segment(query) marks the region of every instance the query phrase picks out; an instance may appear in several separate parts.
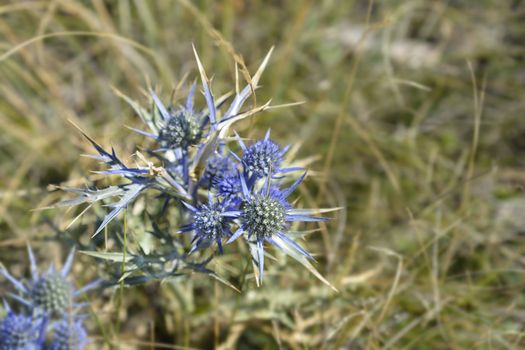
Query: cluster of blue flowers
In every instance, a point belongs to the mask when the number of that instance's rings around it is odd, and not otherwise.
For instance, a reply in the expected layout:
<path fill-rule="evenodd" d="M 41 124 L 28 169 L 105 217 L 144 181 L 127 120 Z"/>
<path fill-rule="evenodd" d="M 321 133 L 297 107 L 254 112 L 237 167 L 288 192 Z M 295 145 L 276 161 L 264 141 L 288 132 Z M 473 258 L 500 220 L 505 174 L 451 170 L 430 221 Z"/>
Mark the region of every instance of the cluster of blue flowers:
<path fill-rule="evenodd" d="M 70 253 L 62 269 L 58 271 L 51 265 L 47 271 L 40 274 L 32 250 L 28 246 L 28 250 L 31 266 L 31 279 L 20 281 L 16 279 L 4 268 L 0 268 L 0 275 L 9 281 L 14 288 L 14 292 L 7 295 L 19 303 L 17 312 L 4 301 L 4 308 L 7 313 L 5 317 L 0 320 L 0 350 L 83 350 L 87 342 L 87 334 L 83 325 L 83 316 L 79 313 L 82 306 L 74 299 L 100 284 L 97 280 L 76 291 L 73 285 L 68 279 L 74 256 L 74 250 Z"/>
<path fill-rule="evenodd" d="M 219 253 L 223 253 L 225 245 L 242 238 L 249 246 L 258 284 L 263 281 L 265 247 L 270 244 L 300 262 L 322 280 L 326 282 L 311 265 L 312 257 L 289 233 L 293 222 L 319 222 L 327 219 L 316 216 L 320 209 L 295 209 L 287 199 L 306 177 L 306 169 L 286 166 L 284 156 L 290 147 L 281 147 L 270 138 L 270 130 L 262 140 L 246 143 L 231 129 L 234 123 L 270 108 L 270 102 L 263 105 L 242 110 L 243 105 L 253 93 L 270 56 L 271 50 L 248 85 L 234 96 L 228 108 L 222 109 L 232 94 L 227 94 L 216 99 L 212 92 L 209 80 L 196 53 L 195 54 L 201 78 L 206 108 L 199 110 L 194 105 L 196 86 L 192 85 L 184 104 L 180 105 L 164 104 L 154 91 L 150 90 L 151 108 L 143 108 L 139 103 L 118 92 L 130 105 L 150 130 L 131 129 L 155 141 L 155 146 L 149 150 L 142 144 L 140 148 L 156 159 L 156 163 L 147 160 L 145 156 L 138 152 L 139 164 L 132 167 L 127 165 L 119 158 L 114 150 L 107 151 L 91 138 L 84 134 L 98 153 L 90 156 L 110 167 L 97 173 L 121 176 L 125 181 L 116 186 L 99 189 L 64 189 L 77 194 L 75 198 L 64 201 L 60 205 L 92 204 L 101 201 L 109 205 L 112 209 L 99 225 L 94 234 L 98 234 L 127 207 L 147 191 L 157 191 L 156 198 L 163 198 L 163 205 L 158 206 L 155 213 L 148 213 L 154 221 L 163 214 L 170 203 L 179 210 L 181 220 L 175 224 L 179 227 L 162 236 L 163 242 L 156 247 L 161 253 L 138 251 L 128 253 L 128 271 L 137 270 L 152 278 L 161 278 L 176 274 L 175 270 L 166 271 L 165 262 L 181 257 L 171 252 L 176 250 L 177 240 L 173 239 L 172 233 L 193 232 L 192 245 L 183 257 L 188 258 L 194 252 L 216 247 Z M 104 257 L 104 253 L 97 253 L 96 257 Z M 115 259 L 115 255 L 107 255 L 109 259 Z"/>
<path fill-rule="evenodd" d="M 183 226 L 179 232 L 194 232 L 193 244 L 190 253 L 202 246 L 207 247 L 215 242 L 221 254 L 223 240 L 228 244 L 241 237 L 256 248 L 253 258 L 259 269 L 259 281 L 262 282 L 264 262 L 264 243 L 267 242 L 285 252 L 292 250 L 309 259 L 313 259 L 310 254 L 286 234 L 292 221 L 322 221 L 327 219 L 310 215 L 315 210 L 294 209 L 286 199 L 296 189 L 303 180 L 306 173 L 301 176 L 289 187 L 281 188 L 279 181 L 285 173 L 304 170 L 300 168 L 282 168 L 283 156 L 288 147 L 282 149 L 270 139 L 269 130 L 264 139 L 247 146 L 241 139 L 236 137 L 243 153 L 240 157 L 231 151 L 232 156 L 216 154 L 209 161 L 203 175 L 204 179 L 211 178 L 207 202 L 197 201 L 197 205 L 184 204 L 190 211 L 190 223 Z M 217 171 L 219 163 L 223 171 Z"/>

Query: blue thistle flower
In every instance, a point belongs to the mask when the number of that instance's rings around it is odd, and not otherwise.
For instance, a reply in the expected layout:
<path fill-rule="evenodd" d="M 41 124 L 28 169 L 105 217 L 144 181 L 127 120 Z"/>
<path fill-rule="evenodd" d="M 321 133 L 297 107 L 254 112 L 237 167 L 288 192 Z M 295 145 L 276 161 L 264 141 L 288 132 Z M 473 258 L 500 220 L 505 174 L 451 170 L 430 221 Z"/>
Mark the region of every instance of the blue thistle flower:
<path fill-rule="evenodd" d="M 201 184 L 203 188 L 211 188 L 209 187 L 217 188 L 218 184 L 225 178 L 237 177 L 238 170 L 237 169 L 237 165 L 230 156 L 226 156 L 217 155 L 210 157 L 207 161 L 206 167 L 201 178 Z"/>
<path fill-rule="evenodd" d="M 21 314 L 14 313 L 6 304 L 6 308 L 8 312 L 6 317 L 2 320 L 0 320 L 0 350 L 37 350 L 42 349 L 44 338 L 44 333 L 45 323 L 43 319 L 36 320 L 32 316 L 28 316 Z"/>
<path fill-rule="evenodd" d="M 246 146 L 242 140 L 238 136 L 237 139 L 243 151 L 242 159 L 239 159 L 243 166 L 245 173 L 252 175 L 248 183 L 250 188 L 256 179 L 262 178 L 267 176 L 271 173 L 275 174 L 280 173 L 284 173 L 304 169 L 295 167 L 287 168 L 281 168 L 283 156 L 288 150 L 289 146 L 282 148 L 270 139 L 270 130 L 268 130 L 263 140 L 260 140 L 249 146 Z"/>
<path fill-rule="evenodd" d="M 231 176 L 222 177 L 215 179 L 213 184 L 213 188 L 217 190 L 218 194 L 224 198 L 228 201 L 234 201 L 238 196 L 241 190 L 241 185 L 239 179 L 237 175 Z"/>
<path fill-rule="evenodd" d="M 287 202 L 287 198 L 299 185 L 305 178 L 306 172 L 288 188 L 281 190 L 270 184 L 271 172 L 264 186 L 259 190 L 249 189 L 243 175 L 239 176 L 242 191 L 241 198 L 240 211 L 237 217 L 241 225 L 226 243 L 231 243 L 243 234 L 247 236 L 248 241 L 256 245 L 256 249 L 252 252 L 252 256 L 259 268 L 259 280 L 262 284 L 264 267 L 264 243 L 267 242 L 282 250 L 287 254 L 297 259 L 295 253 L 310 260 L 314 259 L 308 252 L 297 243 L 286 235 L 291 222 L 315 222 L 329 220 L 325 218 L 309 215 L 318 211 L 311 209 L 295 209 Z"/>
<path fill-rule="evenodd" d="M 46 314 L 55 315 L 60 315 L 66 312 L 72 306 L 72 286 L 61 273 L 51 270 L 46 275 L 36 281 L 31 291 L 31 298 L 35 307 L 43 310 Z"/>
<path fill-rule="evenodd" d="M 74 302 L 74 298 L 99 285 L 100 281 L 93 282 L 80 289 L 76 290 L 72 284 L 68 281 L 67 277 L 71 268 L 74 256 L 74 250 L 71 251 L 62 269 L 58 272 L 52 265 L 45 273 L 39 274 L 38 270 L 32 249 L 28 245 L 28 253 L 31 265 L 31 280 L 20 282 L 11 275 L 4 269 L 0 269 L 0 274 L 4 276 L 18 291 L 22 295 L 10 295 L 15 299 L 27 306 L 36 312 L 51 318 L 60 317 L 81 306 Z"/>
<path fill-rule="evenodd" d="M 196 85 L 193 84 L 187 97 L 185 105 L 174 107 L 166 107 L 154 91 L 149 91 L 160 119 L 157 123 L 148 123 L 153 132 L 153 134 L 142 130 L 131 128 L 136 132 L 154 139 L 160 144 L 162 150 L 166 151 L 173 150 L 186 150 L 191 146 L 198 145 L 204 136 L 204 129 L 208 120 L 207 116 L 203 113 L 194 110 L 194 103 L 193 103 Z"/>
<path fill-rule="evenodd" d="M 217 107 L 210 91 L 207 86 L 204 86 L 205 95 L 208 109 L 207 111 L 194 111 L 194 104 L 195 84 L 193 84 L 187 97 L 185 105 L 176 107 L 166 107 L 154 92 L 150 91 L 156 109 L 159 113 L 152 115 L 156 122 L 152 123 L 147 123 L 154 133 L 150 133 L 135 129 L 131 129 L 145 135 L 153 138 L 162 146 L 155 151 L 165 151 L 167 155 L 166 169 L 170 170 L 171 175 L 180 177 L 182 180 L 181 184 L 187 187 L 191 187 L 190 173 L 190 167 L 200 162 L 203 151 L 206 147 L 211 130 L 215 130 L 217 126 L 216 119 Z M 195 146 L 196 153 L 191 151 L 190 147 Z M 226 98 L 220 100 L 217 105 L 221 105 Z"/>
<path fill-rule="evenodd" d="M 54 324 L 54 329 L 52 338 L 49 346 L 49 350 L 83 350 L 87 343 L 87 333 L 84 328 L 81 320 L 77 319 L 77 320 L 62 319 Z"/>
<path fill-rule="evenodd" d="M 186 149 L 190 146 L 193 146 L 198 144 L 202 137 L 203 132 L 199 116 L 192 112 L 184 109 L 177 110 L 173 110 L 170 114 L 170 117 L 159 131 L 158 140 L 163 149 L 174 149 L 181 148 Z"/>
<path fill-rule="evenodd" d="M 193 253 L 197 249 L 202 246 L 206 247 L 215 242 L 219 249 L 220 253 L 223 253 L 222 240 L 231 235 L 231 218 L 239 216 L 239 212 L 229 210 L 225 203 L 218 202 L 214 202 L 209 194 L 208 204 L 201 204 L 196 207 L 186 203 L 183 204 L 191 211 L 192 221 L 190 224 L 184 225 L 178 233 L 194 231 L 193 244 L 189 254 Z"/>

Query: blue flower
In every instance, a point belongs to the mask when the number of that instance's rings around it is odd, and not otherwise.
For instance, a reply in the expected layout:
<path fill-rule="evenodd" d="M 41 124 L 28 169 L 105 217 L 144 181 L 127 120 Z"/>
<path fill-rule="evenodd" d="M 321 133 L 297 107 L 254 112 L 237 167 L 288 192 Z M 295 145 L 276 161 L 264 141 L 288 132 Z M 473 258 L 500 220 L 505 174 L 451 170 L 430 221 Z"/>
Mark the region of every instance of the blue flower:
<path fill-rule="evenodd" d="M 38 350 L 42 349 L 45 333 L 44 335 L 45 321 L 42 319 L 36 319 L 30 316 L 14 313 L 6 304 L 7 316 L 2 320 L 0 320 L 0 350 Z"/>
<path fill-rule="evenodd" d="M 203 132 L 200 119 L 197 115 L 184 109 L 177 109 L 170 113 L 170 117 L 159 131 L 158 140 L 163 149 L 174 149 L 181 148 L 186 149 L 190 146 L 193 146 L 198 144 L 202 137 Z"/>
<path fill-rule="evenodd" d="M 207 144 L 210 130 L 215 130 L 217 126 L 216 119 L 217 107 L 211 93 L 206 86 L 204 87 L 208 110 L 200 111 L 194 111 L 194 104 L 195 84 L 193 84 L 188 95 L 185 105 L 181 106 L 167 108 L 153 91 L 150 91 L 157 113 L 153 113 L 149 120 L 145 120 L 150 127 L 153 133 L 144 132 L 142 130 L 132 129 L 142 134 L 153 138 L 159 143 L 161 147 L 153 152 L 163 151 L 167 153 L 164 161 L 165 167 L 173 177 L 180 177 L 181 181 L 181 185 L 187 188 L 191 187 L 190 168 L 198 163 Z"/>
<path fill-rule="evenodd" d="M 239 159 L 243 166 L 245 172 L 251 176 L 247 183 L 250 188 L 256 179 L 262 178 L 267 176 L 271 173 L 273 174 L 284 173 L 299 170 L 304 170 L 301 168 L 281 168 L 283 156 L 288 150 L 290 146 L 287 146 L 281 149 L 277 144 L 270 139 L 270 130 L 268 130 L 263 140 L 260 140 L 249 146 L 246 146 L 242 140 L 238 136 L 237 139 L 243 151 L 242 159 Z"/>
<path fill-rule="evenodd" d="M 186 203 L 183 204 L 191 211 L 192 222 L 181 227 L 179 233 L 194 231 L 193 245 L 189 253 L 189 255 L 200 247 L 207 247 L 215 242 L 221 254 L 223 252 L 222 243 L 223 239 L 231 235 L 231 219 L 238 216 L 240 212 L 233 210 L 229 210 L 226 204 L 222 202 L 213 202 L 210 194 L 207 205 L 202 203 L 196 207 Z"/>
<path fill-rule="evenodd" d="M 12 276 L 4 269 L 0 269 L 0 274 L 4 276 L 18 291 L 22 295 L 10 295 L 15 299 L 27 306 L 38 314 L 42 314 L 51 318 L 58 318 L 80 307 L 80 304 L 75 303 L 74 299 L 89 290 L 94 288 L 100 284 L 100 281 L 93 282 L 80 289 L 76 290 L 72 284 L 68 281 L 67 277 L 71 268 L 74 256 L 74 250 L 71 251 L 62 269 L 58 271 L 52 266 L 44 273 L 39 273 L 33 253 L 29 245 L 28 250 L 31 266 L 31 280 L 20 282 Z"/>
<path fill-rule="evenodd" d="M 270 184 L 271 173 L 269 173 L 267 181 L 261 190 L 249 189 L 243 174 L 239 177 L 242 189 L 242 201 L 240 205 L 240 212 L 237 217 L 240 226 L 226 243 L 231 243 L 243 234 L 249 242 L 254 244 L 255 248 L 252 252 L 252 256 L 259 268 L 259 280 L 262 284 L 264 267 L 264 243 L 267 242 L 282 250 L 287 254 L 298 260 L 296 253 L 312 261 L 314 258 L 303 248 L 286 234 L 291 222 L 297 221 L 304 222 L 315 222 L 329 220 L 325 218 L 312 216 L 318 210 L 310 209 L 295 209 L 288 203 L 287 198 L 299 185 L 304 179 L 306 172 L 288 188 L 281 190 Z"/>
<path fill-rule="evenodd" d="M 239 177 L 236 175 L 234 176 L 228 176 L 219 178 L 214 181 L 213 187 L 218 193 L 221 196 L 227 201 L 232 202 L 236 201 L 240 194 L 241 189 L 241 185 L 239 181 Z"/>
<path fill-rule="evenodd" d="M 54 324 L 54 329 L 52 338 L 49 346 L 49 350 L 83 350 L 87 343 L 87 334 L 82 324 L 81 320 L 62 319 Z"/>
<path fill-rule="evenodd" d="M 211 156 L 207 161 L 206 167 L 203 174 L 201 178 L 201 186 L 204 188 L 211 188 L 209 187 L 217 188 L 218 184 L 225 178 L 232 177 L 237 177 L 238 170 L 237 169 L 237 165 L 231 157 L 219 155 Z"/>
<path fill-rule="evenodd" d="M 153 133 L 148 132 L 141 130 L 132 128 L 132 130 L 156 140 L 161 146 L 160 150 L 166 151 L 173 150 L 181 150 L 185 151 L 191 146 L 198 145 L 205 135 L 205 128 L 210 117 L 201 112 L 195 111 L 193 103 L 196 85 L 193 84 L 187 97 L 185 105 L 166 107 L 154 91 L 149 91 L 158 114 L 153 113 L 153 118 L 158 116 L 157 120 L 150 118 L 146 119 L 149 126 Z"/>

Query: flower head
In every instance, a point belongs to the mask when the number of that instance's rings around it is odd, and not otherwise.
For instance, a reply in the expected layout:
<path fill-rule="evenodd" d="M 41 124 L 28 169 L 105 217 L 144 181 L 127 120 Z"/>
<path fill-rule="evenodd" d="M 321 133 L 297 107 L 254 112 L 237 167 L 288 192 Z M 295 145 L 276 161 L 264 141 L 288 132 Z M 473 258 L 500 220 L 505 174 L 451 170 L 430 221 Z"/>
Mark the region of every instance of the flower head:
<path fill-rule="evenodd" d="M 269 239 L 275 234 L 285 229 L 286 223 L 286 209 L 279 199 L 270 195 L 268 196 L 256 194 L 244 200 L 241 205 L 242 211 L 241 220 L 246 231 L 250 237 L 255 236 L 257 240 Z"/>
<path fill-rule="evenodd" d="M 229 201 L 235 200 L 238 196 L 241 190 L 241 185 L 239 179 L 237 175 L 233 176 L 230 176 L 219 178 L 214 181 L 213 187 L 217 190 L 218 194 L 224 198 Z"/>
<path fill-rule="evenodd" d="M 79 307 L 79 304 L 74 302 L 74 298 L 97 286 L 100 281 L 96 281 L 87 285 L 81 289 L 75 290 L 74 286 L 68 281 L 67 277 L 71 268 L 74 256 L 74 250 L 71 251 L 62 269 L 58 272 L 52 265 L 45 273 L 39 273 L 33 253 L 29 245 L 28 252 L 31 264 L 31 280 L 20 282 L 12 276 L 5 269 L 0 269 L 0 274 L 11 282 L 21 295 L 12 295 L 13 298 L 19 301 L 33 310 L 38 314 L 42 314 L 51 318 L 58 318 Z"/>
<path fill-rule="evenodd" d="M 250 188 L 256 180 L 273 174 L 283 173 L 304 169 L 295 167 L 283 168 L 281 167 L 284 154 L 288 151 L 289 147 L 280 148 L 278 144 L 274 142 L 270 139 L 270 130 L 268 130 L 263 140 L 259 140 L 247 147 L 242 140 L 238 137 L 237 138 L 240 145 L 243 151 L 243 156 L 239 159 L 246 173 L 250 175 L 247 183 Z"/>
<path fill-rule="evenodd" d="M 41 319 L 36 321 L 33 317 L 20 314 L 16 314 L 8 308 L 8 315 L 2 320 L 0 320 L 0 350 L 34 350 L 41 349 L 43 339 L 44 321 Z"/>
<path fill-rule="evenodd" d="M 193 102 L 195 90 L 195 85 L 192 85 L 185 104 L 186 105 L 174 107 L 166 107 L 157 95 L 152 90 L 150 93 L 159 117 L 158 124 L 148 124 L 154 133 L 153 134 L 142 130 L 134 129 L 135 131 L 152 138 L 156 139 L 164 151 L 181 150 L 186 151 L 189 147 L 198 145 L 205 135 L 204 130 L 208 120 L 208 116 L 203 113 L 194 110 Z"/>
<path fill-rule="evenodd" d="M 247 148 L 242 159 L 245 169 L 258 177 L 267 176 L 271 170 L 278 168 L 282 161 L 282 155 L 278 145 L 270 140 L 262 140 L 255 143 Z"/>
<path fill-rule="evenodd" d="M 250 173 L 259 178 L 266 176 L 271 172 L 275 172 L 279 167 L 282 162 L 282 157 L 286 150 L 282 151 L 276 143 L 269 139 L 270 132 L 268 131 L 264 139 L 258 141 L 247 147 L 239 138 L 239 142 L 244 153 L 242 159 L 242 163 L 245 171 Z"/>
<path fill-rule="evenodd" d="M 259 190 L 249 189 L 243 174 L 239 177 L 242 189 L 242 200 L 238 217 L 241 226 L 230 238 L 226 243 L 230 243 L 244 234 L 250 242 L 256 245 L 256 249 L 252 253 L 254 259 L 257 263 L 259 268 L 259 280 L 262 284 L 264 265 L 264 243 L 267 242 L 289 254 L 295 252 L 308 259 L 314 259 L 308 252 L 286 234 L 290 223 L 296 221 L 306 221 L 310 222 L 323 221 L 328 219 L 309 215 L 317 211 L 308 209 L 295 209 L 287 202 L 287 198 L 298 186 L 303 180 L 306 174 L 302 176 L 288 188 L 281 190 L 277 187 L 270 184 L 272 174 L 269 174 L 266 184 Z"/>
<path fill-rule="evenodd" d="M 236 177 L 238 172 L 236 164 L 231 157 L 227 156 L 216 155 L 209 158 L 208 160 L 204 172 L 201 179 L 201 183 L 204 188 L 216 187 L 222 179 L 230 177 Z"/>
<path fill-rule="evenodd" d="M 46 313 L 52 315 L 60 315 L 66 313 L 68 309 L 72 306 L 73 290 L 72 286 L 62 274 L 56 271 L 51 270 L 40 278 L 35 283 L 30 291 L 30 295 L 35 307 L 41 309 Z"/>
<path fill-rule="evenodd" d="M 192 112 L 184 109 L 180 109 L 172 112 L 159 132 L 158 140 L 163 149 L 174 149 L 181 148 L 186 149 L 190 146 L 197 145 L 202 137 L 203 131 L 201 127 L 201 122 L 199 116 Z"/>
<path fill-rule="evenodd" d="M 190 255 L 201 246 L 208 246 L 215 242 L 222 254 L 222 240 L 231 235 L 230 226 L 232 217 L 237 217 L 238 211 L 229 211 L 225 203 L 217 202 L 213 202 L 211 194 L 207 204 L 201 204 L 196 207 L 186 204 L 185 205 L 191 212 L 192 222 L 182 227 L 179 232 L 187 232 L 194 231 L 193 245 L 190 251 Z"/>
<path fill-rule="evenodd" d="M 53 335 L 49 346 L 49 350 L 83 350 L 87 342 L 87 334 L 82 324 L 82 320 L 74 320 L 64 319 L 55 323 Z"/>

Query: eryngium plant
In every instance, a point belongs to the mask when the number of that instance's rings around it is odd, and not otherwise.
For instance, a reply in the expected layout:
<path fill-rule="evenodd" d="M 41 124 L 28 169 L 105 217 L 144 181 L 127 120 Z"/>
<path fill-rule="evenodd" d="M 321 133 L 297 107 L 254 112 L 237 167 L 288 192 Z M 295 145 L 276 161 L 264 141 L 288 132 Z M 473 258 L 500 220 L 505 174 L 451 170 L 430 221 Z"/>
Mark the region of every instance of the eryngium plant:
<path fill-rule="evenodd" d="M 131 129 L 153 141 L 154 146 L 139 145 L 143 153 L 137 152 L 138 163 L 132 167 L 119 158 L 114 149 L 106 150 L 93 139 L 83 133 L 98 153 L 90 156 L 109 167 L 96 173 L 119 176 L 123 180 L 116 185 L 100 189 L 63 189 L 78 196 L 59 203 L 60 207 L 103 202 L 112 209 L 102 220 L 92 236 L 97 235 L 126 208 L 151 192 L 156 196 L 147 200 L 147 214 L 153 228 L 150 232 L 156 240 L 136 238 L 136 248 L 123 247 L 127 237 L 117 236 L 124 252 L 86 252 L 93 256 L 125 265 L 125 271 L 115 279 L 131 284 L 178 276 L 183 269 L 205 272 L 224 281 L 205 266 L 215 255 L 223 253 L 225 244 L 241 239 L 249 246 L 257 282 L 262 284 L 264 268 L 265 246 L 270 244 L 300 262 L 324 282 L 330 285 L 315 269 L 311 263 L 314 258 L 295 240 L 302 232 L 292 231 L 292 222 L 319 222 L 327 219 L 315 215 L 331 209 L 295 209 L 287 199 L 305 178 L 306 170 L 298 166 L 288 166 L 285 156 L 290 146 L 282 147 L 270 139 L 269 130 L 264 139 L 247 144 L 231 129 L 235 123 L 276 106 L 270 106 L 270 102 L 243 110 L 243 105 L 257 88 L 261 75 L 267 64 L 272 50 L 267 55 L 247 86 L 235 95 L 227 108 L 223 108 L 231 94 L 215 98 L 206 74 L 197 54 L 194 50 L 201 79 L 206 108 L 198 109 L 194 104 L 196 85 L 192 85 L 184 104 L 180 105 L 165 104 L 153 90 L 149 90 L 150 108 L 145 108 L 122 93 L 116 91 L 134 110 L 149 129 Z M 185 232 L 193 233 L 191 247 L 184 247 L 184 238 L 173 234 Z M 194 260 L 193 253 L 205 250 L 212 253 L 203 261 Z M 154 161 L 147 159 L 142 153 L 148 154 Z M 160 225 L 168 221 L 168 225 Z"/>

